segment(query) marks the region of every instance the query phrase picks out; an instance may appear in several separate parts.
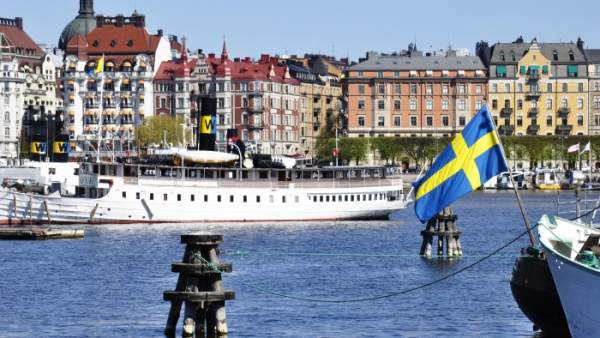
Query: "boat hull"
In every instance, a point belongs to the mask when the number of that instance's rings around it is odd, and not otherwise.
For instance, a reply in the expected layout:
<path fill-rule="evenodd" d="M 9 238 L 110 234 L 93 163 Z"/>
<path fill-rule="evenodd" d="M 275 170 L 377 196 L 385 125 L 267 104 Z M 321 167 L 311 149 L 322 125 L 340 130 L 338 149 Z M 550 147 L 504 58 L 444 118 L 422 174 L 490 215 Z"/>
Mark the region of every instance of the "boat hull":
<path fill-rule="evenodd" d="M 534 327 L 542 330 L 546 336 L 557 337 L 568 337 L 570 336 L 567 322 L 546 260 L 541 258 L 537 255 L 526 254 L 517 258 L 514 266 L 510 283 L 513 296 L 518 305 L 521 310 L 534 325 Z"/>
<path fill-rule="evenodd" d="M 600 271 L 593 271 L 579 265 L 543 246 L 547 258 L 548 264 L 560 297 L 568 323 L 571 334 L 574 338 L 585 338 L 600 337 L 600 305 L 596 300 L 600 299 Z"/>
<path fill-rule="evenodd" d="M 400 198 L 388 199 L 388 193 L 401 191 L 401 186 L 349 188 L 246 188 L 183 186 L 147 186 L 131 184 L 112 188 L 108 195 L 101 198 L 82 198 L 25 194 L 0 188 L 0 224 L 88 223 L 93 224 L 150 223 L 247 222 L 292 221 L 349 220 L 362 220 L 387 219 L 391 213 L 406 207 L 407 202 Z"/>

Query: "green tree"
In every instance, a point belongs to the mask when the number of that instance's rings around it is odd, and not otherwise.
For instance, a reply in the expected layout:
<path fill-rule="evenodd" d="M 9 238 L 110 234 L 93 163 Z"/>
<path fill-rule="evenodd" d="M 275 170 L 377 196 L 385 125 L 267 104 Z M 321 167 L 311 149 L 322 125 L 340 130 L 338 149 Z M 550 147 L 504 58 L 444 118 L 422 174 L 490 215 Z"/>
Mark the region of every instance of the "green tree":
<path fill-rule="evenodd" d="M 402 151 L 400 144 L 399 138 L 393 137 L 379 137 L 370 139 L 370 145 L 371 151 L 375 151 L 378 153 L 380 160 L 387 162 L 391 160 L 393 164 L 399 158 L 401 157 Z"/>
<path fill-rule="evenodd" d="M 163 143 L 165 132 L 167 144 L 173 145 L 186 146 L 182 143 L 184 139 L 182 123 L 183 125 L 183 119 L 179 117 L 175 118 L 160 115 L 158 116 L 150 117 L 145 119 L 142 125 L 138 128 L 136 133 L 138 146 L 146 148 L 152 145 L 162 145 Z M 187 132 L 185 138 L 187 142 L 191 141 L 191 133 Z"/>

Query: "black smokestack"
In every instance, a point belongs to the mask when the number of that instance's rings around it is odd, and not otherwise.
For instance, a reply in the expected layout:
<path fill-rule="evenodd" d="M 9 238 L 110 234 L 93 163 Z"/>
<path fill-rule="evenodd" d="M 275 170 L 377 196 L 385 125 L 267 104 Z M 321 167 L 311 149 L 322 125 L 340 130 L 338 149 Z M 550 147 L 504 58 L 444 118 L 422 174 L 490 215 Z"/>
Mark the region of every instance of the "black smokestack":
<path fill-rule="evenodd" d="M 197 138 L 199 143 L 199 150 L 208 150 L 213 151 L 215 150 L 216 136 L 217 125 L 216 116 L 216 109 L 217 103 L 216 98 L 201 97 L 200 102 L 200 117 L 198 121 L 200 125 L 198 129 L 199 134 Z"/>

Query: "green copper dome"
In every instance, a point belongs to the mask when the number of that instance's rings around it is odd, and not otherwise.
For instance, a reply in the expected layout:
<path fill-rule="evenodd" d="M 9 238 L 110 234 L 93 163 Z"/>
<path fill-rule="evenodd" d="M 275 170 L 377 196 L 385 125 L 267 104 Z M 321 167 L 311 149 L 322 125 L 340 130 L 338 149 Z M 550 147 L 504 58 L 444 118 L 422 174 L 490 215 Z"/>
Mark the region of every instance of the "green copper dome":
<path fill-rule="evenodd" d="M 94 15 L 93 0 L 80 0 L 80 4 L 79 15 L 68 24 L 63 30 L 59 39 L 58 45 L 61 50 L 66 50 L 68 41 L 73 37 L 77 35 L 81 35 L 85 36 L 94 29 L 96 28 L 97 24 L 96 16 Z"/>

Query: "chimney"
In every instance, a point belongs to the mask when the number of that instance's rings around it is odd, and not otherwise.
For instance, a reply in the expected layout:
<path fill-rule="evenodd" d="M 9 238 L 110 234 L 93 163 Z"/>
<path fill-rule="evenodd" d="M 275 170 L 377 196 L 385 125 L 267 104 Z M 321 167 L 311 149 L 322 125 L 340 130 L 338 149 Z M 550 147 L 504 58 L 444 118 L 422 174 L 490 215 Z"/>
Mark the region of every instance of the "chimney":
<path fill-rule="evenodd" d="M 250 63 L 251 63 L 251 58 L 249 57 L 245 57 L 244 60 L 245 62 Z"/>
<path fill-rule="evenodd" d="M 165 34 L 164 33 L 163 29 L 158 29 L 157 31 L 157 35 L 161 37 Z"/>
<path fill-rule="evenodd" d="M 270 59 L 270 55 L 268 54 L 261 54 L 259 63 L 264 64 L 268 64 Z"/>
<path fill-rule="evenodd" d="M 236 63 L 241 61 L 239 57 L 235 57 L 234 59 L 234 63 L 235 61 Z"/>
<path fill-rule="evenodd" d="M 18 29 L 23 30 L 23 18 L 21 17 L 16 17 L 15 20 L 15 24 Z"/>
<path fill-rule="evenodd" d="M 96 15 L 97 27 L 101 27 L 103 26 L 105 17 L 102 15 L 98 15 L 97 17 Z"/>

